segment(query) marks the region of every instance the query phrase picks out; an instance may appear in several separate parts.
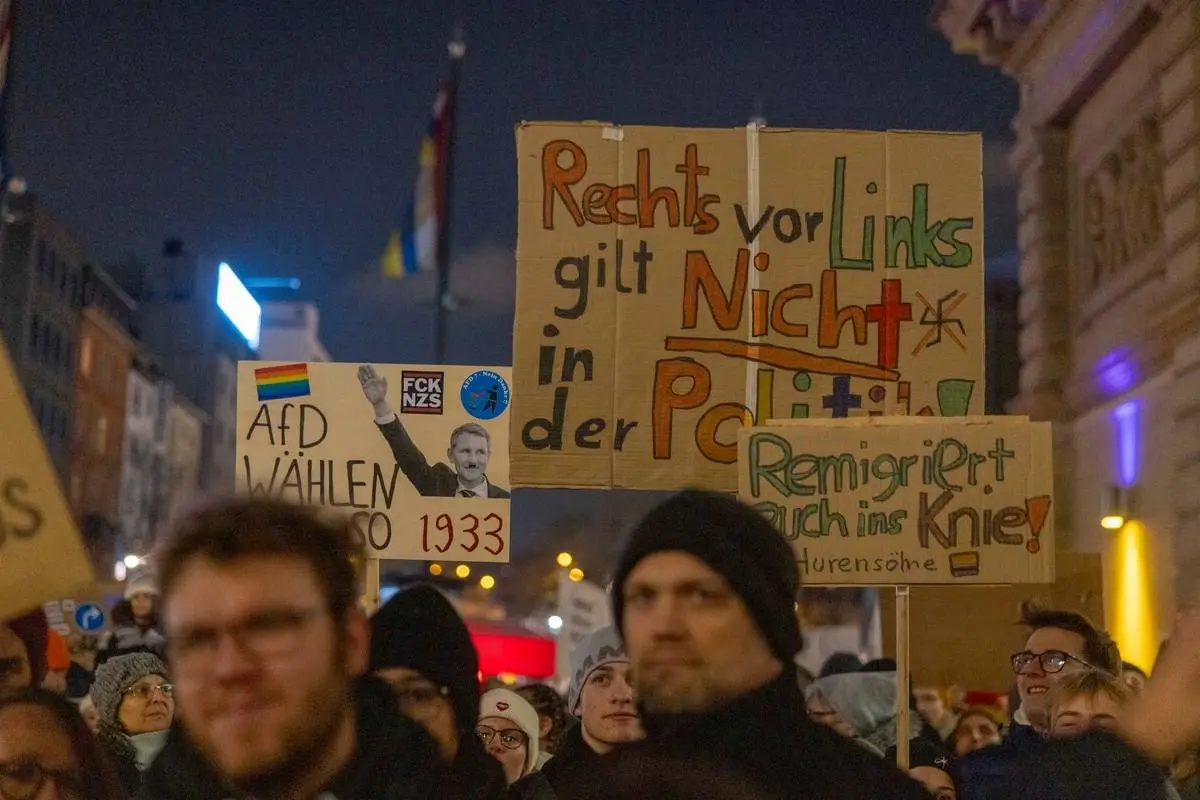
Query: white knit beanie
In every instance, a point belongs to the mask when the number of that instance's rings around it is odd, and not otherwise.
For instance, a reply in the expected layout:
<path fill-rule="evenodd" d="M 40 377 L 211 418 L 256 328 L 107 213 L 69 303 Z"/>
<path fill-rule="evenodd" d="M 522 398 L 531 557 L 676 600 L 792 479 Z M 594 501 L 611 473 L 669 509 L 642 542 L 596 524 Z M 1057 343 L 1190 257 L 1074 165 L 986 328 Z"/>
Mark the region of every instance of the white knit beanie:
<path fill-rule="evenodd" d="M 124 599 L 129 600 L 137 593 L 145 593 L 157 596 L 159 595 L 159 590 L 153 575 L 147 573 L 143 573 L 127 580 L 124 591 Z"/>
<path fill-rule="evenodd" d="M 602 666 L 612 663 L 627 663 L 629 659 L 622 640 L 614 627 L 604 627 L 592 633 L 575 647 L 570 656 L 570 681 L 568 697 L 568 710 L 573 716 L 578 716 L 583 688 L 592 672 Z"/>
<path fill-rule="evenodd" d="M 534 771 L 539 755 L 539 718 L 535 709 L 523 698 L 508 689 L 494 689 L 485 693 L 481 698 L 480 719 L 487 717 L 499 717 L 510 721 L 526 734 L 528 741 L 525 768 L 523 774 L 528 774 Z"/>

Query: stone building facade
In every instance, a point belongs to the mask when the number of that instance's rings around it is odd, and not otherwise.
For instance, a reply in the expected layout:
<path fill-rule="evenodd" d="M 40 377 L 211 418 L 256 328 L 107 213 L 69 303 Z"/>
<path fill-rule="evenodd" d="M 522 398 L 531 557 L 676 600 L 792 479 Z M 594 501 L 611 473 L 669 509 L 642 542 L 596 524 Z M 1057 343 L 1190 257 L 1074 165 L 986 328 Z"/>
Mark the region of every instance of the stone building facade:
<path fill-rule="evenodd" d="M 1200 598 L 1200 0 L 940 0 L 931 17 L 957 52 L 972 54 L 1009 75 L 1020 87 L 1020 108 L 1012 124 L 1017 139 L 1009 158 L 1018 178 L 1020 274 L 1020 388 L 1008 411 L 1055 422 L 1057 524 L 1062 546 L 1104 555 L 1106 624 L 1134 660 L 1150 662 L 1177 606 Z M 1100 527 L 1102 499 L 1117 490 L 1128 523 L 1115 531 Z"/>

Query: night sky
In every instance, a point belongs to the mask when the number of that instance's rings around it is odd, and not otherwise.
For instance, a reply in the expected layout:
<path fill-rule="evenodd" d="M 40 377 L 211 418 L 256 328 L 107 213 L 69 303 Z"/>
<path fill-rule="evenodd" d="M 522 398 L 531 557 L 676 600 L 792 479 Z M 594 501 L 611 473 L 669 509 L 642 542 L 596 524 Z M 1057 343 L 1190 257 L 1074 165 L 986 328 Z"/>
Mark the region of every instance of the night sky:
<path fill-rule="evenodd" d="M 515 232 L 515 124 L 524 119 L 598 119 L 627 124 L 735 126 L 761 111 L 771 124 L 806 127 L 978 130 L 984 132 L 988 253 L 998 255 L 1014 249 L 1014 199 L 1005 157 L 1017 100 L 1016 83 L 968 56 L 957 56 L 926 20 L 933 0 L 700 0 L 687 3 L 601 0 L 567 3 L 356 0 L 352 3 L 276 0 L 39 0 L 21 3 L 11 75 L 10 148 L 15 170 L 83 240 L 101 263 L 158 248 L 164 236 L 180 235 L 191 250 L 229 261 L 243 276 L 297 276 L 303 288 L 291 298 L 318 301 L 322 314 L 322 337 L 336 360 L 420 363 L 432 359 L 431 275 L 392 283 L 378 278 L 377 258 L 404 208 L 416 168 L 416 149 L 447 62 L 446 44 L 459 7 L 468 47 L 460 90 L 453 239 L 456 289 L 471 305 L 452 322 L 447 359 L 457 363 L 510 364 Z"/>

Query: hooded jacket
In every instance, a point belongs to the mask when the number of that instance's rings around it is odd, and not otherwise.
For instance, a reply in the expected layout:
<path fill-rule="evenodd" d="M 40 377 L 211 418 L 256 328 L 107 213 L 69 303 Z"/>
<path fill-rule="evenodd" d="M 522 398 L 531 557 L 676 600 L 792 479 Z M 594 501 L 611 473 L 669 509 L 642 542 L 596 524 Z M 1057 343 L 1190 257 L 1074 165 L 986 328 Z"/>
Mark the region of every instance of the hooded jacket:
<path fill-rule="evenodd" d="M 440 764 L 435 743 L 419 725 L 402 716 L 387 685 L 373 678 L 363 678 L 354 691 L 357 728 L 356 749 L 350 761 L 319 794 L 325 800 L 441 800 L 446 797 L 444 768 Z M 224 800 L 240 796 L 226 785 L 176 727 L 166 746 L 145 775 L 139 800 Z"/>
<path fill-rule="evenodd" d="M 791 672 L 786 669 L 779 677 L 715 710 L 703 713 L 663 716 L 641 711 L 648 738 L 644 742 L 630 744 L 598 758 L 596 768 L 620 769 L 619 759 L 642 757 L 648 749 L 670 759 L 691 759 L 708 764 L 719 764 L 738 773 L 745 782 L 766 797 L 793 800 L 929 800 L 924 788 L 891 765 L 807 718 L 802 695 Z"/>
<path fill-rule="evenodd" d="M 820 679 L 806 689 L 806 696 L 820 695 L 856 733 L 870 749 L 894 761 L 894 755 L 899 736 L 898 732 L 896 674 L 887 672 L 854 672 L 831 675 Z M 921 736 L 922 718 L 915 713 L 910 716 L 908 738 L 914 740 Z"/>

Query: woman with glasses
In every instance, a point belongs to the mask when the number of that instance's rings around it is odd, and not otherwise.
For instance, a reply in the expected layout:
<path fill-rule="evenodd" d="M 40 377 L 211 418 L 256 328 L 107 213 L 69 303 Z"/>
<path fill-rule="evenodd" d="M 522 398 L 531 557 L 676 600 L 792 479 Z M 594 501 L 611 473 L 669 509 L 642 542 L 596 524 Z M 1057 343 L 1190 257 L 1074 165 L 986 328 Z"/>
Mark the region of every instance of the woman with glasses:
<path fill-rule="evenodd" d="M 40 688 L 26 688 L 17 690 L 0 690 L 0 800 L 39 800 L 56 797 L 66 800 L 121 800 L 125 793 L 103 751 L 72 704 L 65 698 Z"/>
<path fill-rule="evenodd" d="M 370 671 L 391 686 L 402 714 L 421 725 L 436 740 L 442 761 L 449 766 L 447 795 L 460 800 L 493 800 L 507 786 L 499 765 L 485 751 L 475 734 L 480 698 L 478 657 L 468 630 L 451 603 L 432 586 L 418 585 L 398 592 L 371 617 Z"/>
<path fill-rule="evenodd" d="M 502 766 L 509 789 L 505 796 L 506 800 L 553 800 L 556 796 L 546 778 L 536 771 L 539 753 L 539 719 L 536 710 L 521 696 L 507 689 L 494 689 L 483 694 L 476 733 L 486 750 Z"/>
<path fill-rule="evenodd" d="M 165 745 L 175 712 L 174 689 L 168 678 L 167 666 L 155 655 L 148 653 L 135 653 L 110 659 L 98 668 L 90 694 L 99 718 L 99 738 L 116 767 L 127 792 L 132 795 L 140 788 L 141 777 Z"/>

